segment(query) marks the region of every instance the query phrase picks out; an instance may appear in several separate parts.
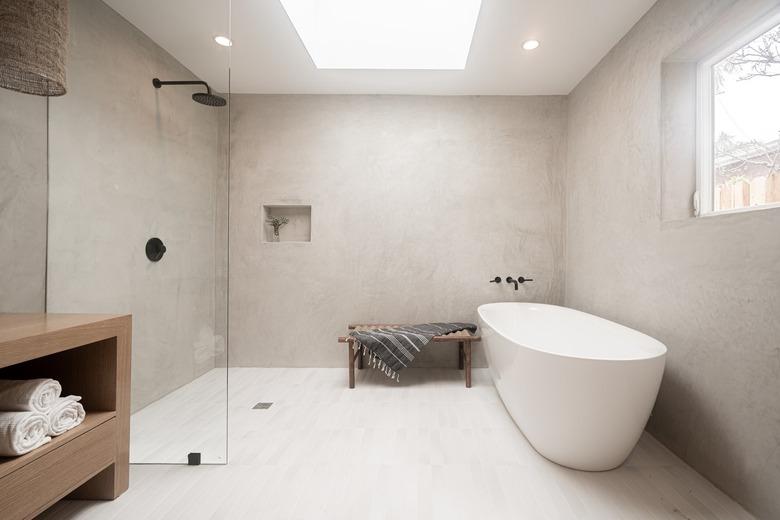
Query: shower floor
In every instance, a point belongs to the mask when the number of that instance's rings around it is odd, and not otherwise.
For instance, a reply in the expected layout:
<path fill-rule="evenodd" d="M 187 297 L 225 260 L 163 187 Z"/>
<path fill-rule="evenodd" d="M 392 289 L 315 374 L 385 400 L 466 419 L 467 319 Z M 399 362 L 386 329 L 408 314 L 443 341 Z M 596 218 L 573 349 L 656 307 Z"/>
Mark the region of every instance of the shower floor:
<path fill-rule="evenodd" d="M 154 465 L 131 465 L 131 489 L 114 502 L 61 501 L 40 518 L 54 519 L 174 519 L 395 519 L 520 519 L 748 519 L 750 515 L 646 433 L 624 467 L 609 472 L 591 473 L 568 470 L 537 455 L 506 413 L 486 370 L 474 370 L 472 390 L 464 388 L 459 370 L 410 369 L 403 372 L 400 383 L 392 382 L 375 370 L 359 371 L 357 389 L 348 390 L 344 369 L 239 368 L 230 370 L 230 464 L 194 467 Z M 209 433 L 223 432 L 224 421 L 212 421 L 197 405 L 225 402 L 213 393 L 215 380 L 224 382 L 224 371 L 216 370 L 158 402 L 156 408 L 133 418 L 137 423 L 177 442 L 175 452 L 210 446 Z M 194 430 L 170 429 L 172 416 Z M 151 447 L 135 446 L 136 455 L 153 452 Z M 273 402 L 269 409 L 252 409 L 259 402 Z"/>
<path fill-rule="evenodd" d="M 152 463 L 187 464 L 187 454 L 194 451 L 202 454 L 202 463 L 214 463 L 221 464 L 225 462 L 227 437 L 226 431 L 227 395 L 226 368 L 211 370 L 198 378 L 131 415 L 130 444 L 130 462 L 137 464 Z"/>

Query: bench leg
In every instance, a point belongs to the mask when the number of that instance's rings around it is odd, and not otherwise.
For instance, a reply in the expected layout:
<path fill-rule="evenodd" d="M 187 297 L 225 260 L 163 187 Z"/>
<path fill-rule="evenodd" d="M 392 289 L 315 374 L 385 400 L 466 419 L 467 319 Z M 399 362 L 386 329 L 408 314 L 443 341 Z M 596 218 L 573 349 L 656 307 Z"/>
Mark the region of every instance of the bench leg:
<path fill-rule="evenodd" d="M 464 342 L 460 341 L 459 343 L 458 341 L 458 368 L 461 370 L 465 369 L 464 368 Z"/>
<path fill-rule="evenodd" d="M 352 347 L 352 342 L 347 342 L 348 352 L 348 361 L 349 383 L 349 388 L 355 388 L 355 358 L 356 354 Z"/>
<path fill-rule="evenodd" d="M 363 369 L 364 367 L 364 356 L 361 349 L 359 347 L 357 354 L 357 359 L 358 369 Z"/>
<path fill-rule="evenodd" d="M 465 362 L 465 371 L 466 387 L 471 389 L 472 383 L 472 376 L 471 372 L 472 364 L 472 360 L 471 341 L 466 341 L 464 346 Z"/>

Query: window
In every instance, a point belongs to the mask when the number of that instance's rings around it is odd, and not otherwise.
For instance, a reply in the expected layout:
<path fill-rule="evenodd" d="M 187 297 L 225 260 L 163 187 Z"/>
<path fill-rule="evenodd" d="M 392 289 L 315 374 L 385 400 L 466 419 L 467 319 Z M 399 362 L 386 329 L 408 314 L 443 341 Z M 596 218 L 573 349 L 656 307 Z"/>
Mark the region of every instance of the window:
<path fill-rule="evenodd" d="M 695 202 L 698 215 L 738 211 L 770 207 L 780 207 L 780 11 L 746 31 L 737 39 L 710 58 L 700 63 L 698 69 L 697 144 L 697 162 L 698 178 Z"/>
<path fill-rule="evenodd" d="M 463 70 L 466 64 L 481 5 L 480 0 L 282 0 L 280 1 L 317 69 L 404 69 Z"/>

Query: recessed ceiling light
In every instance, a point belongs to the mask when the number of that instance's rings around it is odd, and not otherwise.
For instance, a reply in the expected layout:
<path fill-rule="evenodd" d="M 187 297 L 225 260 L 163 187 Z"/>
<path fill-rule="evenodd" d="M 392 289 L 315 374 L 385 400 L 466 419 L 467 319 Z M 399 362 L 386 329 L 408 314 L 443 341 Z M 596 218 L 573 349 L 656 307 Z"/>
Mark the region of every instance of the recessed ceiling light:
<path fill-rule="evenodd" d="M 533 50 L 539 47 L 540 43 L 539 41 L 535 40 L 527 40 L 522 44 L 523 49 L 528 50 Z"/>
<path fill-rule="evenodd" d="M 232 42 L 228 37 L 220 35 L 214 37 L 214 41 L 218 44 L 225 47 L 229 47 L 232 46 Z"/>
<path fill-rule="evenodd" d="M 482 0 L 280 0 L 317 69 L 405 69 L 460 70 L 465 68 Z"/>

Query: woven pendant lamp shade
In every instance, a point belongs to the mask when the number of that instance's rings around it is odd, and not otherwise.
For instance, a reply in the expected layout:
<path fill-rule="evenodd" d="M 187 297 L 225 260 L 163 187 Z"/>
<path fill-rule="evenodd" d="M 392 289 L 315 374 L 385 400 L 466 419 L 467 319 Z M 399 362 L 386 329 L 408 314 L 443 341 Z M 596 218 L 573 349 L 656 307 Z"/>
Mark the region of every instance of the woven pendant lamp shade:
<path fill-rule="evenodd" d="M 67 48 L 68 23 L 67 18 L 67 0 L 0 0 L 0 86 L 9 89 L 25 93 L 43 96 L 59 96 L 66 93 L 65 59 Z"/>

